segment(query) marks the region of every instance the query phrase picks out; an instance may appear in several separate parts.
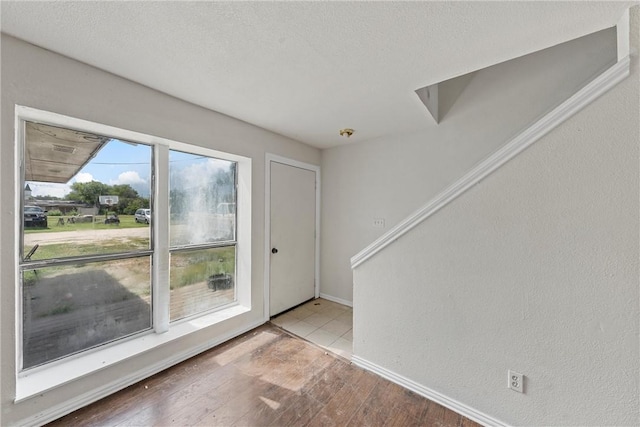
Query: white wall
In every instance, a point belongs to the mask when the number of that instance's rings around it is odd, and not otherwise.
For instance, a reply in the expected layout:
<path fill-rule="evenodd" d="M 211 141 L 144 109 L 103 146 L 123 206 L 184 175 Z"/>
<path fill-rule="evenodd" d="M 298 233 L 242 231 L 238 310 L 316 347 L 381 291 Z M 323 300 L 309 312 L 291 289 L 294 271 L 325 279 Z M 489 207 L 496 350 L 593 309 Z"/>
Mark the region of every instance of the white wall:
<path fill-rule="evenodd" d="M 354 354 L 511 425 L 640 425 L 640 388 L 639 193 L 640 95 L 638 50 L 640 7 L 632 8 L 632 67 L 631 76 L 480 183 L 355 270 Z M 508 368 L 525 374 L 525 395 L 506 388 Z"/>
<path fill-rule="evenodd" d="M 2 334 L 0 353 L 1 403 L 2 407 L 0 425 L 8 425 L 73 399 L 76 395 L 89 392 L 97 386 L 107 384 L 114 379 L 133 374 L 141 368 L 160 362 L 174 354 L 216 339 L 228 331 L 242 329 L 263 320 L 264 177 L 265 151 L 313 164 L 320 164 L 320 154 L 318 150 L 229 117 L 195 106 L 89 66 L 33 46 L 2 34 L 1 64 L 2 94 L 0 162 L 0 214 L 5 221 L 0 224 L 1 252 L 0 322 Z M 14 327 L 15 306 L 14 249 L 16 242 L 13 230 L 15 218 L 14 205 L 14 104 L 24 105 L 126 129 L 211 148 L 252 158 L 252 308 L 251 312 L 164 346 L 156 351 L 130 360 L 16 405 L 12 404 L 15 382 L 15 340 Z"/>
<path fill-rule="evenodd" d="M 321 293 L 348 301 L 352 301 L 352 278 L 350 258 L 430 199 L 536 119 L 564 100 L 616 59 L 616 34 L 612 28 L 598 33 L 476 72 L 471 76 L 463 76 L 440 85 L 441 109 L 448 109 L 441 121 L 427 132 L 410 135 L 392 135 L 375 141 L 353 144 L 322 151 L 323 184 L 322 188 Z M 446 94 L 456 91 L 456 86 L 464 88 L 452 106 Z M 373 217 L 385 218 L 387 229 L 373 228 Z M 425 121 L 433 120 L 425 108 Z M 423 108 L 418 100 L 416 108 Z"/>

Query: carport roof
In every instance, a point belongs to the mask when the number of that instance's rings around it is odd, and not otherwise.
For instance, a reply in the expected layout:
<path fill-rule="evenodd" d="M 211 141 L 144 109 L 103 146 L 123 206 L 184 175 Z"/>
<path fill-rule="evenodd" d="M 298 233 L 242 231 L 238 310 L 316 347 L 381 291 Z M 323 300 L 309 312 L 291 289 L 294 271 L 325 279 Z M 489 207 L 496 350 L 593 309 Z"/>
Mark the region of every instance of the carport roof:
<path fill-rule="evenodd" d="M 62 128 L 40 123 L 26 122 L 25 127 L 26 142 L 25 147 L 25 180 L 56 183 L 67 183 L 94 157 L 111 138 L 75 130 Z"/>

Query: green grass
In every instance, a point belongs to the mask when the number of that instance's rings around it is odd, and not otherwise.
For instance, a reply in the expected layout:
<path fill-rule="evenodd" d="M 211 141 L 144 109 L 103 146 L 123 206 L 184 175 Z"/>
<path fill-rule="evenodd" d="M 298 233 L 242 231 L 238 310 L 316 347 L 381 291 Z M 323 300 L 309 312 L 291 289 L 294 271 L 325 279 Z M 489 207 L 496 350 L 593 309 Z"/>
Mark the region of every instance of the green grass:
<path fill-rule="evenodd" d="M 180 252 L 172 254 L 170 278 L 170 288 L 174 289 L 200 282 L 206 282 L 211 275 L 223 273 L 235 275 L 235 247 L 230 247 Z M 101 254 L 116 253 L 148 248 L 149 242 L 148 238 L 128 238 L 124 239 L 114 239 L 103 241 L 97 244 L 57 243 L 41 245 L 33 255 L 32 260 L 39 260 Z M 33 285 L 39 277 L 45 277 L 56 274 L 60 270 L 68 269 L 68 265 L 60 267 L 49 267 L 39 270 L 38 276 L 34 271 L 28 270 L 23 271 L 25 286 Z"/>
<path fill-rule="evenodd" d="M 235 275 L 235 248 L 232 247 L 214 249 L 182 252 L 172 254 L 172 266 L 170 274 L 170 285 L 171 289 L 178 288 L 200 282 L 207 281 L 210 276 L 216 274 L 224 273 Z"/>
<path fill-rule="evenodd" d="M 225 273 L 235 276 L 235 247 L 220 248 L 177 252 L 172 255 L 170 278 L 170 287 L 173 289 L 207 281 L 211 275 Z M 133 237 L 117 238 L 91 243 L 42 243 L 31 257 L 31 261 L 93 255 L 119 253 L 147 249 L 149 245 L 149 238 Z M 68 266 L 57 267 L 53 266 L 38 270 L 38 274 L 31 270 L 24 270 L 24 286 L 34 285 L 37 279 L 57 274 L 59 270 L 68 269 Z M 100 224 L 67 224 L 63 226 L 50 228 L 46 230 L 29 230 L 29 232 L 63 231 L 98 229 L 109 229 L 115 226 Z M 130 227 L 149 227 L 145 224 L 135 224 L 132 216 L 121 216 L 121 226 Z M 32 247 L 25 247 L 26 254 Z M 136 274 L 132 270 L 130 274 Z M 149 293 L 148 288 L 144 292 Z"/>
<path fill-rule="evenodd" d="M 35 227 L 31 228 L 24 228 L 25 234 L 56 232 L 71 231 L 94 230 L 121 228 L 134 228 L 149 227 L 149 224 L 140 223 L 136 223 L 133 215 L 119 215 L 120 224 L 104 224 L 104 216 L 95 216 L 93 221 L 98 221 L 100 222 L 78 223 L 67 223 L 68 216 L 57 216 L 48 218 L 48 227 L 46 228 Z M 57 225 L 59 217 L 63 219 L 65 223 L 64 225 Z"/>

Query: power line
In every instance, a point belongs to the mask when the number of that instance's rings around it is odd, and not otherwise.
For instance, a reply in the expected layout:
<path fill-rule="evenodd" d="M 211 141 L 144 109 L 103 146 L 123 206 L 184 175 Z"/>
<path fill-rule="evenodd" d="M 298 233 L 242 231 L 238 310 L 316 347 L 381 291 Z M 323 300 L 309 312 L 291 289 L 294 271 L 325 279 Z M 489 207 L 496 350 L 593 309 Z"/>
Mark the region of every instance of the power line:
<path fill-rule="evenodd" d="M 149 162 L 92 162 L 89 164 L 96 165 L 148 165 L 151 163 Z M 201 157 L 197 157 L 189 159 L 174 160 L 170 161 L 170 163 L 190 161 L 209 158 L 210 157 L 203 156 L 199 156 Z"/>
<path fill-rule="evenodd" d="M 151 163 L 149 162 L 92 162 L 89 164 L 94 165 L 148 165 Z"/>

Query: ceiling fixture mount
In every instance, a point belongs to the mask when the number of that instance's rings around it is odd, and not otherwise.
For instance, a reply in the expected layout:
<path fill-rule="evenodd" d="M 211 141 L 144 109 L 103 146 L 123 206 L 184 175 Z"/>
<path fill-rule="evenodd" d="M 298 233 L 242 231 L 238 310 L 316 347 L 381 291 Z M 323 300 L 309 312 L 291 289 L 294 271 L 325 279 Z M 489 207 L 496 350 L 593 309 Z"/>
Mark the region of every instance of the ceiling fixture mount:
<path fill-rule="evenodd" d="M 339 132 L 340 136 L 346 136 L 348 139 L 354 132 L 354 130 L 349 128 L 344 128 L 346 129 L 341 129 Z"/>

